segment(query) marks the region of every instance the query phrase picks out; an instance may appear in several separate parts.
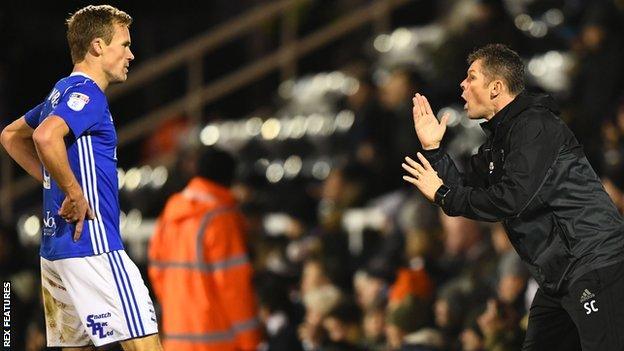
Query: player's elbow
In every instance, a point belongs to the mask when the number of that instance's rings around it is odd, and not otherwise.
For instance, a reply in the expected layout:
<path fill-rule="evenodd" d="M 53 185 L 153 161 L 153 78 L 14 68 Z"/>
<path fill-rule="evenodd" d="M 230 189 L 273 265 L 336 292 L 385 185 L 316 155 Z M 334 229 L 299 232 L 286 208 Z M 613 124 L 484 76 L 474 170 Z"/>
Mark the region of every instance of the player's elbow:
<path fill-rule="evenodd" d="M 12 143 L 11 141 L 15 136 L 15 132 L 11 131 L 9 127 L 5 127 L 0 134 L 0 142 L 4 148 L 8 150 L 8 146 Z"/>
<path fill-rule="evenodd" d="M 53 141 L 55 137 L 53 131 L 49 128 L 44 127 L 46 126 L 41 125 L 34 130 L 32 137 L 34 144 L 39 148 L 45 147 L 50 145 Z"/>

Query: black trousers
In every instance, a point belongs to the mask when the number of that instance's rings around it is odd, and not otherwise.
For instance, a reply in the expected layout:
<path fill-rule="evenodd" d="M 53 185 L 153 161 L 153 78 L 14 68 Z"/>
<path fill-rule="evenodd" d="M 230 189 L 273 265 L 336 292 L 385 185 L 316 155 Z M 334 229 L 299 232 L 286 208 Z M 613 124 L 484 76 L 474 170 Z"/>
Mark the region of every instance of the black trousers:
<path fill-rule="evenodd" d="M 572 351 L 576 350 L 589 351 L 624 351 L 624 261 L 592 271 L 584 275 L 571 284 L 566 293 L 560 296 L 550 296 L 539 288 L 530 309 L 527 334 L 522 350 L 539 351 Z"/>

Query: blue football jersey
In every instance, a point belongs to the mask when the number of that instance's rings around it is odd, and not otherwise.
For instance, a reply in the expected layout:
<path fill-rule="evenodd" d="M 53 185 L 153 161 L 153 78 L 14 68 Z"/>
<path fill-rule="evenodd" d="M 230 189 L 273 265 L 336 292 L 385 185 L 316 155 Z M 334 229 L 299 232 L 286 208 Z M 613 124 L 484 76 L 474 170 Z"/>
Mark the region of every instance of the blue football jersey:
<path fill-rule="evenodd" d="M 71 132 L 66 136 L 65 141 L 70 167 L 81 186 L 84 194 L 95 215 L 95 219 L 86 221 L 80 238 L 77 242 L 73 241 L 75 223 L 68 223 L 57 214 L 65 198 L 65 194 L 51 177 L 47 170 L 43 169 L 43 222 L 40 255 L 49 260 L 97 255 L 103 253 L 123 249 L 119 226 L 119 206 L 116 149 L 117 137 L 112 118 L 105 95 L 92 79 L 82 73 L 75 72 L 57 82 L 51 92 L 43 102 L 25 114 L 26 123 L 34 129 L 47 117 L 51 115 L 59 116 L 66 122 Z"/>

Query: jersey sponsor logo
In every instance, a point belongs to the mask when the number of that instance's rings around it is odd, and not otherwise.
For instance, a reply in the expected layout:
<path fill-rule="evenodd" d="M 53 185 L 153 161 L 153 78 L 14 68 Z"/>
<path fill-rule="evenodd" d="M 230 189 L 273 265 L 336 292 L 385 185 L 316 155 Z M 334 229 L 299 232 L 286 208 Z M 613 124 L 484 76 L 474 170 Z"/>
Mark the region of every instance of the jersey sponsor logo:
<path fill-rule="evenodd" d="M 46 214 L 42 221 L 43 221 L 44 226 L 43 231 L 43 235 L 47 236 L 51 236 L 55 234 L 57 228 L 55 219 L 53 215 L 51 215 L 51 211 L 46 211 Z"/>
<path fill-rule="evenodd" d="M 87 316 L 86 320 L 87 322 L 86 326 L 91 329 L 91 334 L 100 338 L 101 339 L 105 338 L 114 334 L 114 330 L 105 331 L 105 327 L 108 327 L 108 322 L 105 320 L 111 317 L 111 312 L 101 314 L 97 315 L 92 314 Z"/>
<path fill-rule="evenodd" d="M 69 98 L 67 102 L 68 107 L 71 109 L 75 111 L 81 111 L 84 107 L 89 101 L 90 99 L 88 95 L 82 93 L 74 92 L 75 93 L 71 93 Z"/>
<path fill-rule="evenodd" d="M 52 92 L 50 94 L 48 98 L 48 102 L 49 100 L 53 109 L 58 105 L 58 104 L 61 93 L 55 87 Z"/>

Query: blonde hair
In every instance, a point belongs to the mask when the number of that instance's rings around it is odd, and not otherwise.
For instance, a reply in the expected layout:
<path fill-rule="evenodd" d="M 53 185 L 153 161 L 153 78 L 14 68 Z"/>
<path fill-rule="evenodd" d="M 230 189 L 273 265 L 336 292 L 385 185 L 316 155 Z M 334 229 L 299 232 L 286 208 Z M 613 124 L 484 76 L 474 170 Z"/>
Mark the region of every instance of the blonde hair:
<path fill-rule="evenodd" d="M 118 24 L 129 27 L 132 22 L 132 18 L 126 13 L 110 5 L 89 5 L 77 11 L 66 20 L 67 30 L 67 38 L 70 49 L 72 61 L 75 64 L 83 61 L 88 50 L 92 40 L 96 38 L 102 38 L 107 45 L 111 43 L 114 32 L 114 24 Z"/>

